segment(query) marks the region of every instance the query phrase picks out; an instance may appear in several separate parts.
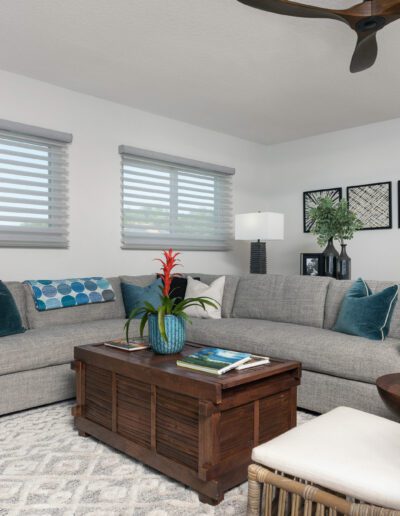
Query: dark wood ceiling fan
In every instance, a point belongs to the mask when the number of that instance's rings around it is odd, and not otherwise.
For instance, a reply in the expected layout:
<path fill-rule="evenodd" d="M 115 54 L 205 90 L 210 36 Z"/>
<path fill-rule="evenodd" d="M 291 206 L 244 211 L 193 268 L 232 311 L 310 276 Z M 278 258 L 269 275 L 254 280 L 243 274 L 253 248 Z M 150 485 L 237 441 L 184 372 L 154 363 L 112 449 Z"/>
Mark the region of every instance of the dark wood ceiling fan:
<path fill-rule="evenodd" d="M 338 10 L 303 4 L 287 0 L 237 0 L 242 3 L 255 8 L 274 13 L 297 17 L 334 19 L 345 23 L 357 33 L 357 41 L 350 65 L 350 71 L 353 73 L 362 71 L 372 66 L 375 62 L 378 50 L 376 38 L 376 33 L 390 23 L 400 18 L 400 0 L 366 0 L 347 9 Z"/>

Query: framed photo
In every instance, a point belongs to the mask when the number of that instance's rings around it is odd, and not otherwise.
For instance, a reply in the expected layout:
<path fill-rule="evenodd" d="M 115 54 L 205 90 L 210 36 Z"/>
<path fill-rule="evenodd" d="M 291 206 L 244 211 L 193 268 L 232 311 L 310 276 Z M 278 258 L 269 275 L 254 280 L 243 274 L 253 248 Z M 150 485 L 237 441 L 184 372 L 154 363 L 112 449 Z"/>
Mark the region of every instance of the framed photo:
<path fill-rule="evenodd" d="M 327 197 L 332 199 L 336 205 L 342 198 L 342 188 L 332 188 L 330 189 L 326 189 L 303 192 L 303 227 L 304 233 L 308 233 L 312 230 L 313 223 L 310 218 L 310 210 L 318 205 L 319 200 L 323 197 Z"/>
<path fill-rule="evenodd" d="M 301 269 L 300 271 L 301 275 L 316 276 L 324 276 L 324 261 L 322 253 L 301 253 Z"/>
<path fill-rule="evenodd" d="M 347 187 L 347 199 L 350 210 L 355 213 L 364 226 L 360 230 L 392 229 L 392 223 L 391 182 L 381 182 Z"/>

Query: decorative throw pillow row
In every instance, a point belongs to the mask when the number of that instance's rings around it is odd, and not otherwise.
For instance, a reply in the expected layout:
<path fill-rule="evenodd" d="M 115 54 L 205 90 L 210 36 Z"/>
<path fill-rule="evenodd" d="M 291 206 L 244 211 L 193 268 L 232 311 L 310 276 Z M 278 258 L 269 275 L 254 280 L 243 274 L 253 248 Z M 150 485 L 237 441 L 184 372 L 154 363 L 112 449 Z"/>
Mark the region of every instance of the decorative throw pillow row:
<path fill-rule="evenodd" d="M 143 303 L 146 301 L 153 305 L 157 309 L 160 304 L 160 289 L 162 286 L 162 281 L 159 274 L 157 274 L 157 279 L 149 285 L 145 287 L 138 286 L 132 283 L 121 283 L 121 287 L 126 314 L 127 318 L 132 311 L 132 310 L 143 306 Z M 171 295 L 175 298 L 177 303 L 184 299 L 187 286 L 187 278 L 175 276 L 172 279 L 170 291 Z M 140 318 L 139 314 L 136 318 Z M 199 280 L 201 278 L 195 278 Z"/>
<path fill-rule="evenodd" d="M 399 285 L 394 285 L 374 294 L 363 279 L 358 278 L 346 293 L 342 302 L 337 320 L 333 329 L 334 331 L 367 338 L 373 340 L 384 340 L 387 336 L 389 332 L 392 315 L 398 299 L 398 295 Z"/>
<path fill-rule="evenodd" d="M 190 307 L 185 310 L 187 314 L 192 317 L 217 319 L 221 319 L 221 307 L 225 281 L 225 276 L 218 278 L 209 285 L 201 282 L 199 278 L 191 278 L 189 275 L 187 278 L 179 277 L 173 277 L 171 285 L 171 295 L 177 299 L 177 302 L 185 298 L 194 297 L 209 297 L 215 300 L 219 304 L 217 309 L 207 306 L 205 310 L 200 307 Z M 160 303 L 160 288 L 162 284 L 161 278 L 157 278 L 154 282 L 144 288 L 130 283 L 121 283 L 121 287 L 127 318 L 132 310 L 142 306 L 145 301 L 149 302 L 157 309 Z M 136 318 L 141 318 L 139 314 Z"/>

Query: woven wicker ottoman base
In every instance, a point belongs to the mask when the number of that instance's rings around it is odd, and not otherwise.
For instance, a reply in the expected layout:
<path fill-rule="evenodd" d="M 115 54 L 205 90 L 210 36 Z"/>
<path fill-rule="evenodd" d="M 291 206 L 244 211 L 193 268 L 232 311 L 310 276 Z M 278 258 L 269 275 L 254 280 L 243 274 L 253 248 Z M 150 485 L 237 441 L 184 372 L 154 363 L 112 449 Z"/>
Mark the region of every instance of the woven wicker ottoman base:
<path fill-rule="evenodd" d="M 372 415 L 344 407 L 340 407 L 292 430 L 269 442 L 254 449 L 252 457 L 255 464 L 250 465 L 248 479 L 248 516 L 268 515 L 289 516 L 335 516 L 339 514 L 367 516 L 400 516 L 400 424 Z"/>
<path fill-rule="evenodd" d="M 322 516 L 326 515 L 333 516 L 340 514 L 356 516 L 400 516 L 400 511 L 393 510 L 367 504 L 352 502 L 338 493 L 330 492 L 300 479 L 293 479 L 286 476 L 282 473 L 278 474 L 256 464 L 251 464 L 249 468 L 248 481 L 248 499 L 247 516 L 271 515 L 284 516 L 288 515 L 293 516 L 301 515 L 308 516 Z"/>

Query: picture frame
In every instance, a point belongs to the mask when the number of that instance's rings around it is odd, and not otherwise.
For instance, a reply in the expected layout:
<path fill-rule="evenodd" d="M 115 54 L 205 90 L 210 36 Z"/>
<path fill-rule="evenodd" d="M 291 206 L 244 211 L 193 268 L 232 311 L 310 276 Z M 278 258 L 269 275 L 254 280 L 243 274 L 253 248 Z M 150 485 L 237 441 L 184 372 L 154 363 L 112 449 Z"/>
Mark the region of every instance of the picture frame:
<path fill-rule="evenodd" d="M 300 274 L 310 276 L 324 276 L 324 260 L 323 253 L 301 253 L 300 258 Z"/>
<path fill-rule="evenodd" d="M 392 183 L 389 181 L 383 182 L 373 183 L 351 186 L 347 186 L 347 200 L 350 210 L 354 212 L 359 219 L 363 223 L 363 227 L 359 231 L 368 230 L 392 229 Z"/>
<path fill-rule="evenodd" d="M 315 190 L 303 192 L 303 233 L 310 233 L 313 225 L 313 223 L 310 218 L 310 210 L 315 207 L 316 207 L 319 201 L 323 197 L 330 197 L 337 204 L 342 198 L 342 187 L 337 187 L 335 188 L 331 188 Z"/>

